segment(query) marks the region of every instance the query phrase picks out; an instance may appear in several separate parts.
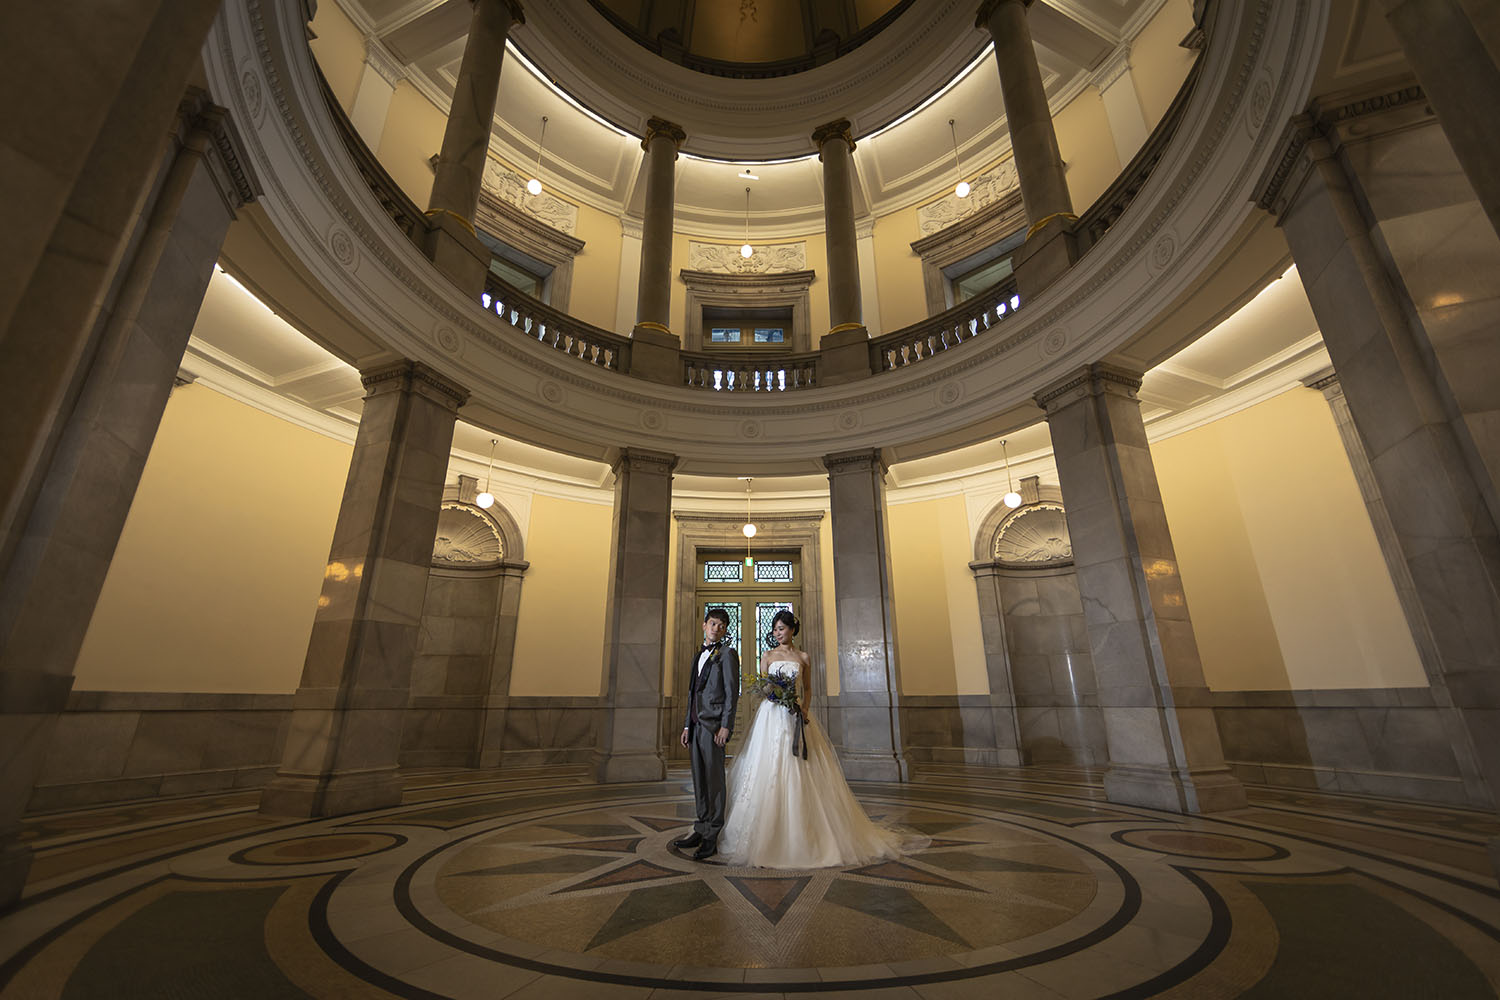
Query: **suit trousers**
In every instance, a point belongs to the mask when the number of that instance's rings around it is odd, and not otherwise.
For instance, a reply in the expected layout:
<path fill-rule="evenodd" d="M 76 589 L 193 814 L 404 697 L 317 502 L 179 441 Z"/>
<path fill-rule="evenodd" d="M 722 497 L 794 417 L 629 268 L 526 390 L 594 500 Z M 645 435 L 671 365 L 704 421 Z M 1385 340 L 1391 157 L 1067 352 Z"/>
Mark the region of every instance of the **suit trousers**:
<path fill-rule="evenodd" d="M 694 831 L 708 842 L 716 842 L 725 822 L 727 801 L 725 767 L 725 749 L 715 744 L 714 737 L 718 727 L 700 723 L 691 727 L 689 746 L 692 778 L 697 815 Z"/>

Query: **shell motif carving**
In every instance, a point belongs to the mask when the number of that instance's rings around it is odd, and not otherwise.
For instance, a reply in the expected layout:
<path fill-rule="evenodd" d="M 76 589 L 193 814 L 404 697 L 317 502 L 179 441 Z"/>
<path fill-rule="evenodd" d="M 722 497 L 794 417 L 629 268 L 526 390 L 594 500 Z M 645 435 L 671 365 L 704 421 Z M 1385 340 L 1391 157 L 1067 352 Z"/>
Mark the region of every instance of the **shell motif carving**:
<path fill-rule="evenodd" d="M 1006 522 L 997 533 L 994 548 L 994 558 L 1005 563 L 1043 566 L 1072 562 L 1071 542 L 1064 512 L 1060 506 L 1043 503 L 1033 505 L 1020 511 Z"/>
<path fill-rule="evenodd" d="M 690 241 L 688 269 L 714 273 L 737 274 L 761 274 L 784 273 L 806 270 L 806 242 L 755 245 L 753 255 L 748 258 L 742 257 L 739 245 L 733 246 Z"/>
<path fill-rule="evenodd" d="M 552 228 L 571 235 L 577 230 L 578 207 L 553 196 L 545 190 L 540 195 L 530 195 L 526 189 L 527 179 L 492 158 L 487 160 L 482 177 L 482 187 L 500 200 L 539 220 Z"/>
<path fill-rule="evenodd" d="M 445 503 L 440 512 L 432 560 L 435 565 L 474 567 L 495 564 L 503 558 L 503 544 L 498 531 L 487 518 L 465 505 Z"/>
<path fill-rule="evenodd" d="M 1006 160 L 972 181 L 970 196 L 961 200 L 952 194 L 918 208 L 919 230 L 923 236 L 931 235 L 983 209 L 1007 196 L 1020 185 L 1013 160 Z"/>

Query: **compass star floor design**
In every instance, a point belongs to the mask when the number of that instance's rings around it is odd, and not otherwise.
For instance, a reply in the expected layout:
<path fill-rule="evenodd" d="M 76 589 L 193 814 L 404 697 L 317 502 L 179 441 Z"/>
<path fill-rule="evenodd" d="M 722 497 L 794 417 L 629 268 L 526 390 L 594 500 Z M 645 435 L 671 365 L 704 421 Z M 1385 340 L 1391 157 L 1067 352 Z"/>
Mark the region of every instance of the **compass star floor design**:
<path fill-rule="evenodd" d="M 909 785 L 856 784 L 858 797 L 879 820 L 921 834 L 922 847 L 899 860 L 839 869 L 778 871 L 694 862 L 670 845 L 686 828 L 693 803 L 682 774 L 660 783 L 596 786 L 577 768 L 501 772 L 411 771 L 402 807 L 329 820 L 297 823 L 258 816 L 254 792 L 143 802 L 28 818 L 26 835 L 38 854 L 22 905 L 0 919 L 0 999 L 119 997 L 666 997 L 835 995 L 922 998 L 1500 997 L 1500 897 L 1485 845 L 1500 829 L 1489 813 L 1370 798 L 1251 788 L 1251 808 L 1205 819 L 1107 803 L 1094 775 L 1050 770 L 930 769 Z"/>

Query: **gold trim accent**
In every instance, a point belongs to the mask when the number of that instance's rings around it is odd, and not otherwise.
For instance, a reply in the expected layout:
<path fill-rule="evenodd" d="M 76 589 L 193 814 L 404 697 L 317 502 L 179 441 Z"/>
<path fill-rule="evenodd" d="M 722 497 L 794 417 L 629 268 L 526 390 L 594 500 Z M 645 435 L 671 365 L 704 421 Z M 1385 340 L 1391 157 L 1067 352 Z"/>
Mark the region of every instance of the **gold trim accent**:
<path fill-rule="evenodd" d="M 840 324 L 831 328 L 827 334 L 833 334 L 854 329 L 865 329 L 864 323 L 851 323 Z"/>
<path fill-rule="evenodd" d="M 1078 216 L 1071 212 L 1057 212 L 1049 215 L 1036 222 L 1028 229 L 1026 239 L 1030 239 L 1036 232 L 1052 221 L 1059 218 L 1074 221 L 1078 221 Z"/>
<path fill-rule="evenodd" d="M 444 215 L 452 218 L 460 222 L 469 233 L 477 238 L 477 233 L 473 224 L 471 221 L 455 212 L 445 209 L 429 209 L 424 212 L 424 215 L 430 217 L 440 215 Z"/>
<path fill-rule="evenodd" d="M 671 330 L 667 326 L 651 321 L 641 321 L 634 325 L 638 328 L 644 328 L 653 330 L 668 334 L 671 334 Z"/>

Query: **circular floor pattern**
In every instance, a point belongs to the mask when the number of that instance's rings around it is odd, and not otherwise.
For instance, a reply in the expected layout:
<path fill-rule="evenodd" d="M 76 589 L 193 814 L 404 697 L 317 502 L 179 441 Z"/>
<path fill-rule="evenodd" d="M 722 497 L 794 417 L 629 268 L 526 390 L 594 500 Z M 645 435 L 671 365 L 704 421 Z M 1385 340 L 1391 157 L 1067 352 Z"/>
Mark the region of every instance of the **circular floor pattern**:
<path fill-rule="evenodd" d="M 1285 859 L 1290 853 L 1279 845 L 1234 835 L 1154 828 L 1116 830 L 1110 835 L 1116 842 L 1169 856 L 1196 859 L 1238 861 L 1268 861 Z"/>

